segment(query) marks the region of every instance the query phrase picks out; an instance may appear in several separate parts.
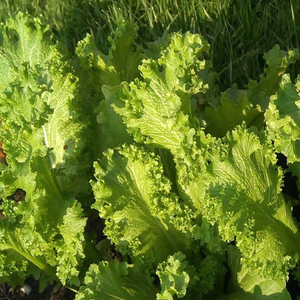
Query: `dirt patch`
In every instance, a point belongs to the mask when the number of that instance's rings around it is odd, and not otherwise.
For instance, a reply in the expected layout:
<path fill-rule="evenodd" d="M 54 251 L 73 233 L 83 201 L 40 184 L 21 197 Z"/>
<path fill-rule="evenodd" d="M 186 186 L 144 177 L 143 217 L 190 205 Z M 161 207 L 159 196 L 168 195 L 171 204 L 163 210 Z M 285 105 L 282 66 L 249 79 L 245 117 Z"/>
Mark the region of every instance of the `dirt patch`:
<path fill-rule="evenodd" d="M 3 300 L 73 300 L 75 297 L 75 293 L 67 288 L 62 286 L 57 286 L 57 284 L 49 285 L 46 288 L 42 293 L 39 293 L 39 286 L 38 282 L 31 276 L 25 280 L 26 287 L 17 287 L 13 289 L 7 284 L 0 284 L 0 299 Z"/>

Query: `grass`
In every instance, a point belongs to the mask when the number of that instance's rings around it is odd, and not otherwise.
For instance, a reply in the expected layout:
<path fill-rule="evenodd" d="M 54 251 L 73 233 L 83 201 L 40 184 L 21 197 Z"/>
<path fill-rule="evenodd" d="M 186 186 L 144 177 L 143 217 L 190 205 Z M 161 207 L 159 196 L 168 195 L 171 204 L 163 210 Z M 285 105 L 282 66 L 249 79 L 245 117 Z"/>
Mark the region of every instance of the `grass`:
<path fill-rule="evenodd" d="M 180 30 L 184 32 L 188 30 L 194 33 L 200 33 L 211 43 L 211 57 L 215 69 L 221 76 L 221 87 L 227 87 L 235 83 L 241 86 L 245 85 L 249 79 L 258 79 L 264 68 L 263 53 L 271 49 L 277 43 L 282 49 L 299 48 L 300 16 L 300 2 L 296 0 L 205 0 L 85 0 L 6 0 L 0 2 L 0 20 L 4 21 L 7 16 L 19 11 L 26 11 L 35 16 L 42 15 L 52 27 L 56 37 L 66 44 L 70 50 L 74 51 L 77 41 L 83 38 L 88 31 L 93 33 L 101 50 L 106 52 L 108 48 L 107 37 L 115 27 L 118 19 L 124 18 L 135 22 L 140 27 L 139 42 L 144 44 L 157 38 L 165 32 L 171 32 Z M 296 72 L 297 65 L 291 72 Z"/>

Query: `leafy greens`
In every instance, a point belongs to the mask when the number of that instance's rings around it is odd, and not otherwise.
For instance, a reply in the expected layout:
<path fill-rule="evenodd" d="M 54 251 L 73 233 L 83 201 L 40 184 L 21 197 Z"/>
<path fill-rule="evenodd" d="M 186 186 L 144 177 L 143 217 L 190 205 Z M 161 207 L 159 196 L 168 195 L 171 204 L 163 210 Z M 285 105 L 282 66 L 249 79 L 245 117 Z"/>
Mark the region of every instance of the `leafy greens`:
<path fill-rule="evenodd" d="M 286 72 L 289 66 L 300 58 L 297 50 L 281 51 L 277 46 L 264 56 L 268 66 L 258 82 L 252 80 L 243 91 L 235 85 L 222 93 L 218 92 L 218 77 L 208 59 L 209 45 L 199 34 L 173 33 L 147 45 L 147 49 L 135 44 L 137 27 L 122 21 L 110 39 L 111 49 L 107 55 L 100 53 L 91 34 L 79 43 L 75 55 L 68 53 L 60 43 L 53 44 L 49 29 L 42 21 L 19 13 L 0 27 L 0 113 L 1 151 L 4 157 L 0 165 L 0 279 L 14 286 L 21 285 L 30 274 L 40 281 L 40 290 L 54 281 L 78 291 L 75 300 L 87 299 L 213 299 L 292 299 L 286 287 L 293 270 L 297 275 L 300 256 L 300 234 L 292 208 L 299 203 L 283 190 L 286 173 L 291 171 L 300 183 L 299 124 L 299 79 L 294 82 Z M 95 210 L 104 222 L 102 231 L 90 225 Z M 287 158 L 287 169 L 278 165 L 278 154 Z"/>

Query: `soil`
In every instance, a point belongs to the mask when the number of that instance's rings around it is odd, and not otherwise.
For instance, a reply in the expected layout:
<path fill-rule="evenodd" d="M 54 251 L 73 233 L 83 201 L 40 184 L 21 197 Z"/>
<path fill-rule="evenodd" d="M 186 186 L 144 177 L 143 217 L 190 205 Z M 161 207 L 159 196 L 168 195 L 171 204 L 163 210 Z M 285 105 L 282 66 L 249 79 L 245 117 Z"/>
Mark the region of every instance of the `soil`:
<path fill-rule="evenodd" d="M 25 282 L 26 285 L 31 288 L 30 294 L 25 293 L 23 288 L 19 287 L 13 289 L 7 284 L 0 284 L 0 300 L 57 300 L 73 300 L 75 297 L 75 293 L 63 286 L 57 287 L 57 284 L 50 285 L 41 293 L 39 293 L 39 282 L 32 277 L 29 277 Z"/>

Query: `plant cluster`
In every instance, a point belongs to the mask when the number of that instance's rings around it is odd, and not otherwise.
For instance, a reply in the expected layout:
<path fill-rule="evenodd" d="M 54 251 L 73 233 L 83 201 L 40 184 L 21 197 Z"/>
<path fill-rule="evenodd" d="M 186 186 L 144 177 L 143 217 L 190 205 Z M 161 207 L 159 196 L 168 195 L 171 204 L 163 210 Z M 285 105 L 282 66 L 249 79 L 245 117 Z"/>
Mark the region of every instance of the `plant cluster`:
<path fill-rule="evenodd" d="M 74 56 L 61 44 L 53 43 L 49 27 L 40 20 L 19 13 L 0 26 L 0 129 L 1 135 L 0 192 L 0 280 L 14 286 L 22 284 L 30 274 L 39 281 L 41 292 L 49 283 L 58 282 L 76 291 L 75 299 L 152 299 L 231 300 L 292 299 L 286 286 L 287 282 L 300 280 L 300 234 L 294 209 L 298 204 L 298 196 L 284 191 L 284 179 L 291 172 L 300 188 L 300 79 L 291 79 L 286 69 L 300 58 L 298 50 L 283 51 L 277 46 L 265 54 L 266 68 L 259 81 L 250 81 L 244 91 L 234 86 L 222 92 L 218 88 L 218 77 L 208 59 L 210 45 L 199 35 L 188 32 L 166 35 L 144 48 L 135 43 L 137 27 L 122 21 L 109 40 L 111 46 L 107 56 L 100 51 L 91 34 L 78 43 Z M 279 166 L 278 155 L 286 160 L 286 166 Z M 104 223 L 102 230 L 98 225 L 100 218 Z"/>

